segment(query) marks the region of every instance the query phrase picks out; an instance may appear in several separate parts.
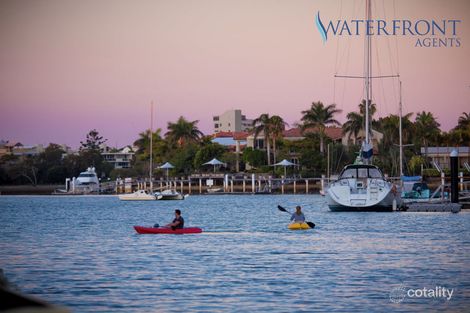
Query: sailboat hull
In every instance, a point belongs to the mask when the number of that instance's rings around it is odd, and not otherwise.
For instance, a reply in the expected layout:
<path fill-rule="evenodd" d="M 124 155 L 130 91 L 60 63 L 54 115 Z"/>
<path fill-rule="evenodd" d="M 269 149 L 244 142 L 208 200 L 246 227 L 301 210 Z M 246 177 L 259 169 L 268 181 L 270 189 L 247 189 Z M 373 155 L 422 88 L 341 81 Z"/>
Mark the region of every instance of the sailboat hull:
<path fill-rule="evenodd" d="M 332 183 L 328 188 L 326 194 L 327 202 L 330 210 L 336 212 L 342 211 L 345 212 L 368 212 L 390 212 L 396 210 L 397 207 L 401 206 L 401 198 L 392 184 L 386 181 L 378 179 L 368 179 L 366 184 L 362 183 L 355 179 L 345 179 Z M 359 184 L 360 188 L 356 188 Z"/>

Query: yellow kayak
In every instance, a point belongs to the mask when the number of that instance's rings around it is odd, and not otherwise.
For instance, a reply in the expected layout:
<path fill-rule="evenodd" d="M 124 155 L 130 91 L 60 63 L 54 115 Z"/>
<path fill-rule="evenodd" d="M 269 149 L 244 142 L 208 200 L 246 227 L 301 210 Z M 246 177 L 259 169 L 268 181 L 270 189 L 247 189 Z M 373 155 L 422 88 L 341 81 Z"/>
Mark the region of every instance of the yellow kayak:
<path fill-rule="evenodd" d="M 300 230 L 309 229 L 311 228 L 308 224 L 303 222 L 302 223 L 296 222 L 298 223 L 292 223 L 288 225 L 288 229 L 293 230 Z"/>

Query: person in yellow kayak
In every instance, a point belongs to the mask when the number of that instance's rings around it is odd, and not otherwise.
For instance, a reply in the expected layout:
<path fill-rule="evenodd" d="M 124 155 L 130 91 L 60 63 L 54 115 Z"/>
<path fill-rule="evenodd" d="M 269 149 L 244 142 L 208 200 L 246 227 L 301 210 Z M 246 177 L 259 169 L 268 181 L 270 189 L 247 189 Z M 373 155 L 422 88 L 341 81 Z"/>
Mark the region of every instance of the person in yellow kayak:
<path fill-rule="evenodd" d="M 296 206 L 296 212 L 292 214 L 291 218 L 289 219 L 295 223 L 304 223 L 305 221 L 305 217 L 301 209 L 301 206 Z"/>
<path fill-rule="evenodd" d="M 184 220 L 182 216 L 181 215 L 181 211 L 178 209 L 176 209 L 175 212 L 175 217 L 172 222 L 164 226 L 165 227 L 175 229 L 180 229 L 184 227 Z"/>

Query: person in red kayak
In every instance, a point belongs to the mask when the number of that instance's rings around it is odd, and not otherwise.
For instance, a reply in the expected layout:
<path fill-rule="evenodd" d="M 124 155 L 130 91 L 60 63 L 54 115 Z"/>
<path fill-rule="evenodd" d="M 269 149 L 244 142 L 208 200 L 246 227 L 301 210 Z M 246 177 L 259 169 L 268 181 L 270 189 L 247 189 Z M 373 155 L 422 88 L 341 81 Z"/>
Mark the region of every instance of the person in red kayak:
<path fill-rule="evenodd" d="M 184 220 L 182 216 L 181 215 L 181 211 L 178 209 L 176 209 L 175 212 L 175 217 L 172 222 L 164 226 L 165 227 L 175 229 L 180 229 L 184 227 Z"/>

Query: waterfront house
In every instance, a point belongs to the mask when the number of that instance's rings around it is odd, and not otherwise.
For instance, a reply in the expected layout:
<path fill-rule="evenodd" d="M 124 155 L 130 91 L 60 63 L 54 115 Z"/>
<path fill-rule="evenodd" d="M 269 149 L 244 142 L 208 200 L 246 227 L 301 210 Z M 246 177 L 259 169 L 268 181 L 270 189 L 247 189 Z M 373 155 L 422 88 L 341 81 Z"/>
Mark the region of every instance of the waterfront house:
<path fill-rule="evenodd" d="M 114 168 L 131 168 L 131 163 L 135 154 L 133 149 L 131 147 L 127 146 L 121 149 L 112 149 L 106 146 L 103 146 L 101 154 L 106 162 L 113 164 Z"/>
<path fill-rule="evenodd" d="M 430 158 L 432 162 L 434 162 L 439 165 L 443 169 L 450 169 L 450 153 L 455 149 L 458 153 L 458 160 L 459 168 L 464 168 L 466 163 L 470 163 L 470 147 L 428 147 L 426 152 L 426 147 L 421 147 L 421 154 L 426 157 Z"/>
<path fill-rule="evenodd" d="M 27 145 L 17 144 L 11 148 L 11 154 L 15 155 L 16 156 L 35 156 L 45 151 L 45 149 L 42 144 L 34 145 Z"/>
<path fill-rule="evenodd" d="M 14 148 L 22 147 L 23 145 L 22 143 L 14 141 L 8 141 L 0 140 L 0 157 L 4 155 L 11 155 L 13 151 Z"/>
<path fill-rule="evenodd" d="M 247 132 L 219 132 L 212 135 L 213 139 L 211 140 L 213 143 L 217 143 L 226 147 L 231 151 L 238 152 L 242 152 L 246 146 L 247 142 L 247 138 L 250 134 Z"/>

